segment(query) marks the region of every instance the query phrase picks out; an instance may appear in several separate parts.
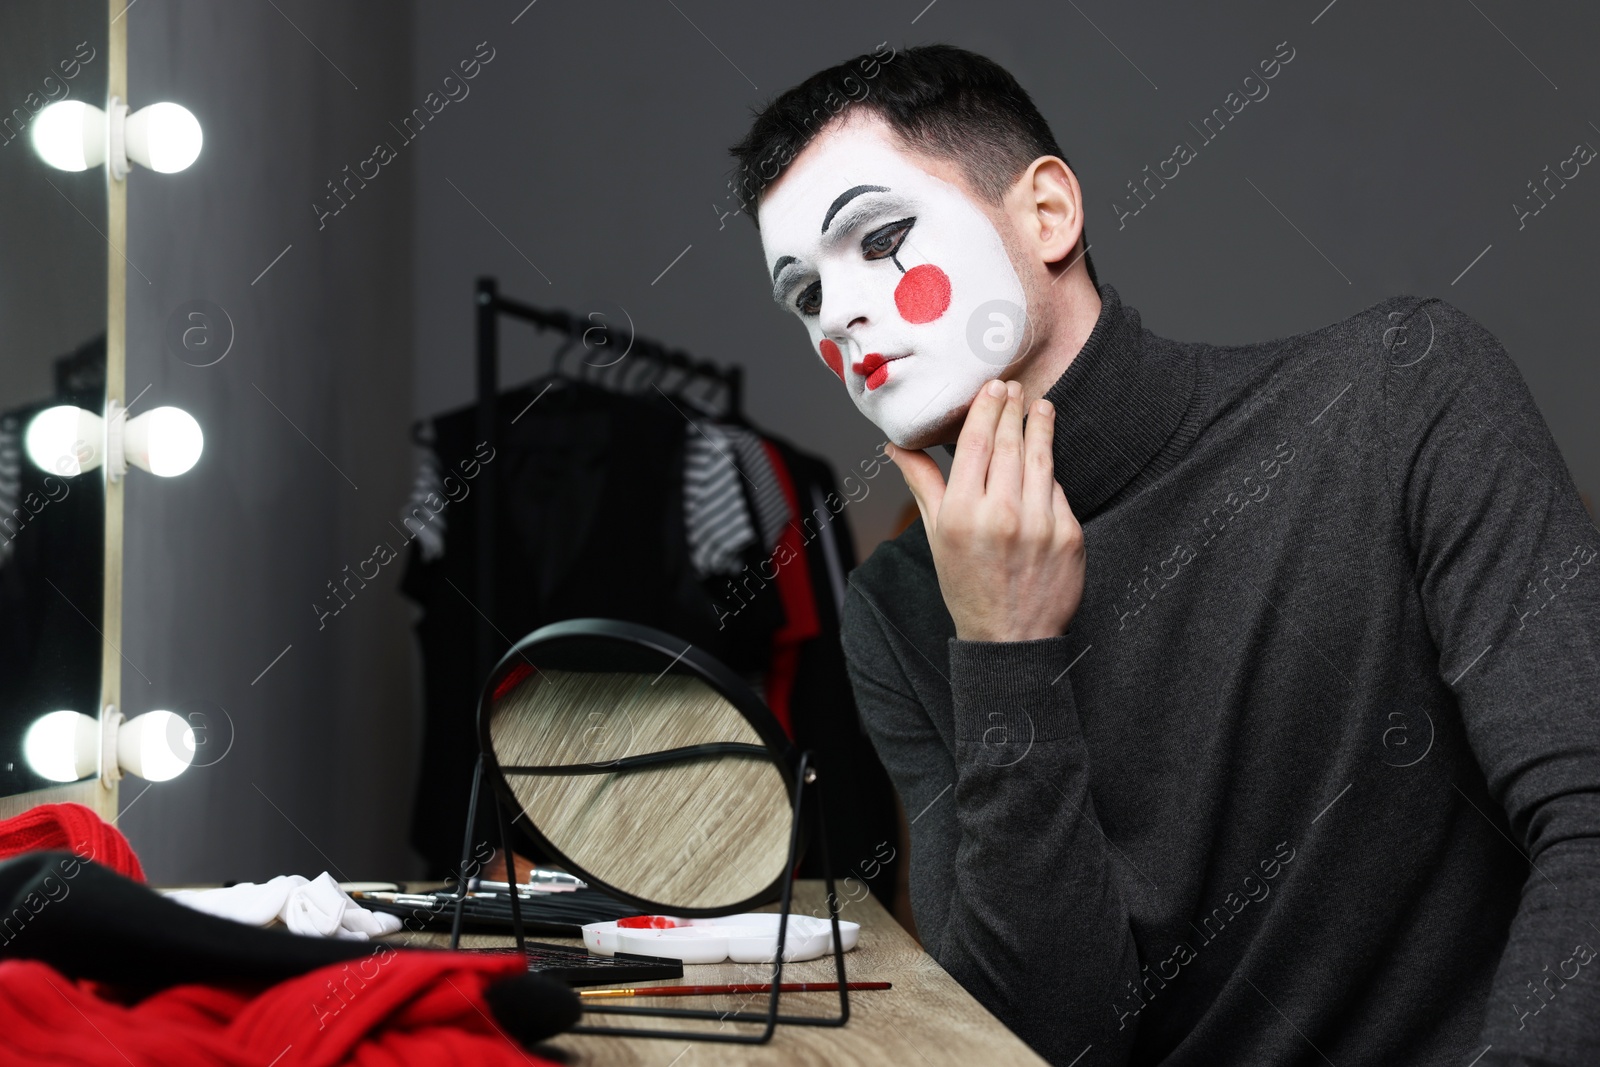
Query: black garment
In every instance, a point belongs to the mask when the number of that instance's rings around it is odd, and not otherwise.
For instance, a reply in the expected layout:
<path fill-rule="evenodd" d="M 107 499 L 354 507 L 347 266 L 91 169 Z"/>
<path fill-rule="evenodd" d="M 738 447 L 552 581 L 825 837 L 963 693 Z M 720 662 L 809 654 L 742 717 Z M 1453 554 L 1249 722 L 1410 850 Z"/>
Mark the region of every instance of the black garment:
<path fill-rule="evenodd" d="M 665 402 L 625 395 L 582 383 L 562 382 L 536 400 L 536 389 L 516 389 L 499 397 L 496 453 L 479 448 L 473 408 L 433 419 L 434 446 L 449 502 L 439 513 L 446 531 L 443 557 L 426 562 L 414 543 L 401 589 L 424 609 L 417 628 L 423 654 L 426 716 L 422 765 L 411 840 L 440 876 L 460 862 L 461 838 L 477 745 L 474 715 L 482 681 L 476 663 L 476 552 L 479 496 L 466 476 L 488 465 L 495 476 L 496 544 L 493 619 L 497 657 L 523 636 L 548 623 L 575 617 L 607 617 L 653 626 L 692 642 L 746 677 L 766 671 L 773 633 L 783 617 L 775 586 L 759 591 L 733 620 L 723 620 L 688 559 L 682 509 L 684 417 Z M 429 516 L 405 523 L 408 534 Z"/>
<path fill-rule="evenodd" d="M 0 957 L 38 959 L 72 978 L 104 981 L 143 995 L 186 982 L 214 983 L 238 981 L 278 982 L 323 966 L 359 959 L 382 947 L 382 942 L 313 938 L 227 920 L 184 906 L 99 864 L 79 859 L 67 851 L 28 852 L 0 863 L 0 919 L 5 921 Z"/>
<path fill-rule="evenodd" d="M 829 844 L 828 855 L 841 904 L 860 899 L 863 885 L 887 907 L 893 904 L 899 863 L 895 803 L 891 783 L 863 728 L 847 675 L 839 634 L 840 603 L 834 590 L 857 565 L 847 512 L 852 497 L 841 495 L 828 464 L 798 451 L 786 442 L 773 439 L 801 502 L 798 519 L 821 629 L 819 636 L 803 643 L 791 703 L 796 746 L 813 752 Z M 800 877 L 821 877 L 821 849 L 812 848 L 800 864 Z M 851 472 L 851 487 L 865 484 Z"/>
<path fill-rule="evenodd" d="M 1015 643 L 955 640 L 921 522 L 875 553 L 853 576 L 844 640 L 864 721 L 913 821 L 910 894 L 925 945 L 964 985 L 1052 1062 L 1060 1064 L 1481 1066 L 1538 1060 L 1571 1067 L 1600 1064 L 1600 538 L 1516 366 L 1485 328 L 1444 301 L 1399 297 L 1298 337 L 1230 348 L 1160 339 L 1105 285 L 1100 320 L 1049 396 L 1056 406 L 1055 473 L 1086 534 L 1087 579 L 1081 606 L 1064 636 Z"/>
<path fill-rule="evenodd" d="M 325 966 L 357 960 L 379 951 L 435 951 L 428 948 L 395 949 L 389 942 L 324 939 L 253 926 L 213 916 L 169 900 L 148 887 L 64 850 L 25 853 L 0 863 L 0 959 L 37 959 L 71 978 L 107 983 L 135 999 L 179 984 L 277 983 Z M 530 973 L 493 984 L 486 998 L 499 1023 L 528 1045 L 574 1026 L 579 1016 L 579 997 L 562 983 Z"/>

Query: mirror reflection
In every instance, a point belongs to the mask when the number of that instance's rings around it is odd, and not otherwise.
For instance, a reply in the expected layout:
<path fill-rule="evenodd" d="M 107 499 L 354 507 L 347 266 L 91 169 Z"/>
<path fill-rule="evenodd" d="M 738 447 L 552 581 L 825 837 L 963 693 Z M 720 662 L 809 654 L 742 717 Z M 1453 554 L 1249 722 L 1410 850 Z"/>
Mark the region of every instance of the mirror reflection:
<path fill-rule="evenodd" d="M 596 880 L 632 895 L 670 907 L 703 909 L 728 908 L 765 893 L 782 875 L 790 837 L 792 807 L 782 768 L 738 709 L 699 677 L 668 670 L 665 656 L 662 671 L 646 672 L 529 667 L 493 701 L 488 722 L 492 751 L 527 820 L 558 851 Z"/>
<path fill-rule="evenodd" d="M 106 6 L 89 0 L 63 0 L 49 4 L 0 4 L 0 249 L 27 250 L 0 273 L 0 494 L 0 796 L 26 792 L 75 776 L 71 739 L 25 754 L 28 728 L 51 713 L 69 711 L 96 716 L 99 703 L 104 542 L 104 489 L 100 472 L 79 473 L 71 458 L 42 440 L 50 419 L 36 423 L 39 414 L 66 404 L 98 413 L 104 409 L 106 305 L 106 176 L 103 169 L 61 170 L 47 164 L 40 151 L 50 147 L 51 106 L 69 102 L 106 104 Z"/>

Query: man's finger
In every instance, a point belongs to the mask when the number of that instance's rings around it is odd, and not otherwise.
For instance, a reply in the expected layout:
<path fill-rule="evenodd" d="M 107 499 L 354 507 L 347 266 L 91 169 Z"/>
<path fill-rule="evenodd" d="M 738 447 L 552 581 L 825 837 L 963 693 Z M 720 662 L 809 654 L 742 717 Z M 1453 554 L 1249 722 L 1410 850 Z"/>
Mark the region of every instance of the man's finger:
<path fill-rule="evenodd" d="M 1052 509 L 1058 534 L 1071 528 L 1076 525 L 1077 521 L 1063 490 L 1058 482 L 1054 482 L 1052 492 Z"/>
<path fill-rule="evenodd" d="M 982 494 L 993 449 L 994 432 L 1006 401 L 1005 384 L 996 378 L 985 384 L 971 403 L 959 436 L 951 469 L 949 488 L 974 499 Z"/>
<path fill-rule="evenodd" d="M 887 449 L 889 457 L 901 471 L 922 515 L 926 529 L 930 531 L 936 528 L 938 512 L 946 490 L 943 474 L 934 460 L 923 451 L 904 449 L 890 444 Z"/>
<path fill-rule="evenodd" d="M 1055 410 L 1049 401 L 1041 399 L 1033 403 L 1027 424 L 1022 485 L 1023 510 L 1042 516 L 1053 514 L 1052 491 L 1056 485 L 1053 467 L 1054 459 L 1052 450 Z"/>
<path fill-rule="evenodd" d="M 1023 420 L 1024 403 L 1021 385 L 1013 381 L 1006 383 L 1007 395 L 995 431 L 994 454 L 991 460 L 985 485 L 985 494 L 998 495 L 1021 504 L 1024 441 Z"/>

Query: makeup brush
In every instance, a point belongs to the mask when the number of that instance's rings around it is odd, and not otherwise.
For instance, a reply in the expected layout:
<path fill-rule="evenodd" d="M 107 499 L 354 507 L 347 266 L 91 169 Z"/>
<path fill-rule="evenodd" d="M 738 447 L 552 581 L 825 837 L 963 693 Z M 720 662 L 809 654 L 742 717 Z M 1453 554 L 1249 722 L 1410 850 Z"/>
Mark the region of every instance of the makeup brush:
<path fill-rule="evenodd" d="M 613 989 L 579 990 L 580 998 L 615 998 L 657 996 L 695 996 L 743 993 L 770 993 L 773 987 L 769 984 L 749 983 L 745 984 L 658 986 Z M 778 988 L 781 993 L 800 992 L 830 992 L 839 990 L 839 983 L 782 983 Z M 890 982 L 848 982 L 845 988 L 850 991 L 886 990 L 891 988 Z"/>

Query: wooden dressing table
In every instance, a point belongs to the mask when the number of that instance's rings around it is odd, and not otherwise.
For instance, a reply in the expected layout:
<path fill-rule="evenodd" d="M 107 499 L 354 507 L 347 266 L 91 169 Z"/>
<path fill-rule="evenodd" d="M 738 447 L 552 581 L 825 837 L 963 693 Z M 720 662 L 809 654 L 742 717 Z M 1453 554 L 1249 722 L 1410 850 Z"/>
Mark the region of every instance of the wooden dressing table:
<path fill-rule="evenodd" d="M 844 957 L 848 981 L 892 981 L 891 990 L 852 993 L 850 1021 L 842 1028 L 780 1025 L 767 1045 L 740 1045 L 698 1041 L 645 1040 L 593 1035 L 563 1035 L 538 1048 L 539 1053 L 579 1067 L 693 1067 L 704 1064 L 926 1067 L 989 1065 L 1041 1065 L 1045 1063 L 925 953 L 871 895 L 842 905 L 841 919 L 861 923 L 859 948 Z M 763 968 L 729 963 L 687 967 L 685 980 L 650 984 L 725 984 L 760 981 Z M 766 1003 L 760 996 L 676 997 L 666 1006 L 715 1010 L 759 1010 Z M 823 1015 L 838 1011 L 837 993 L 784 994 L 779 1007 L 785 1012 Z M 833 981 L 832 958 L 785 965 L 783 982 Z M 796 882 L 794 909 L 799 914 L 825 914 L 825 893 L 819 879 Z M 659 1028 L 692 1025 L 709 1028 L 718 1024 L 704 1020 L 640 1019 L 623 1016 L 590 1017 L 607 1025 Z M 448 944 L 448 934 L 401 932 L 387 939 L 396 944 Z M 510 936 L 463 935 L 463 946 L 508 945 Z M 665 1000 L 628 999 L 608 1003 L 658 1006 Z M 532 940 L 579 945 L 579 941 L 530 934 Z M 754 1024 L 728 1024 L 751 1032 Z M 411 889 L 438 888 L 433 882 Z"/>

